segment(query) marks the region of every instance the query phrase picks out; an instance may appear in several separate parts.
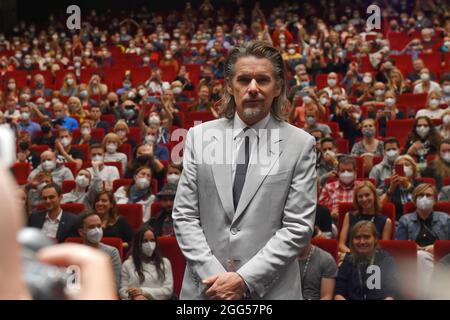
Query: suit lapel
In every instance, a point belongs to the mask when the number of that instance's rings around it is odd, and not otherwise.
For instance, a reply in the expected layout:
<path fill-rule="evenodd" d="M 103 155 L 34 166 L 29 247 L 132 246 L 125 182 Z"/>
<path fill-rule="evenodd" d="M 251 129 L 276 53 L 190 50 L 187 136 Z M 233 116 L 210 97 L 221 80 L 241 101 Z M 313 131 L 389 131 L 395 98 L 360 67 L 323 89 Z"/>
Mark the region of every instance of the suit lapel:
<path fill-rule="evenodd" d="M 212 171 L 216 187 L 224 209 L 231 222 L 234 214 L 233 196 L 232 191 L 232 165 L 227 162 L 226 163 L 212 164 Z M 224 136 L 220 137 L 217 137 L 213 143 L 215 143 L 218 149 L 222 149 L 226 147 L 226 145 L 233 142 L 224 140 Z M 232 126 L 233 120 L 228 120 L 225 125 L 220 131 L 222 135 L 228 130 L 232 130 Z M 229 150 L 224 150 L 224 154 L 226 154 Z"/>
<path fill-rule="evenodd" d="M 240 199 L 233 218 L 233 223 L 242 214 L 268 174 L 274 167 L 284 148 L 284 139 L 282 136 L 282 131 L 276 120 L 271 116 L 267 126 L 267 130 L 263 131 L 263 134 L 260 136 L 258 148 L 260 155 L 258 155 L 259 159 L 256 159 L 256 154 L 252 154 L 253 158 L 248 168 L 245 182 Z M 279 129 L 276 131 L 272 129 Z M 267 151 L 267 157 L 266 154 L 266 149 Z"/>
<path fill-rule="evenodd" d="M 62 235 L 64 234 L 65 222 L 65 216 L 64 211 L 61 216 L 61 219 L 59 223 L 57 231 L 56 238 L 59 241 L 57 242 L 62 242 Z"/>

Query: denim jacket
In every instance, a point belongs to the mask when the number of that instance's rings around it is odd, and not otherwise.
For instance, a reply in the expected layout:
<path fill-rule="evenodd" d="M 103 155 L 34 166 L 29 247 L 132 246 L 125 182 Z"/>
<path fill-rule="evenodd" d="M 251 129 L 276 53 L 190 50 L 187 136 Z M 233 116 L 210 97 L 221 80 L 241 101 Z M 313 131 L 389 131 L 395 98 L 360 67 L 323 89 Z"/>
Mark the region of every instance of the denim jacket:
<path fill-rule="evenodd" d="M 421 228 L 417 212 L 415 212 L 410 214 L 406 214 L 401 217 L 398 223 L 396 233 L 396 240 L 413 240 L 415 241 L 418 235 Z M 434 211 L 433 214 L 432 226 L 432 230 L 437 236 L 439 240 L 450 240 L 450 219 L 448 214 L 442 212 L 438 212 Z"/>

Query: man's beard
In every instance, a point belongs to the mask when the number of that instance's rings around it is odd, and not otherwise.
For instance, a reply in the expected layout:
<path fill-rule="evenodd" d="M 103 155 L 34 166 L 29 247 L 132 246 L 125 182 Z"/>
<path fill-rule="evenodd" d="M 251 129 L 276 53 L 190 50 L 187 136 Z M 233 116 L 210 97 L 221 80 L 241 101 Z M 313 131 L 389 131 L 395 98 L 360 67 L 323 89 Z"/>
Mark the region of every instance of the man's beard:
<path fill-rule="evenodd" d="M 261 114 L 262 110 L 259 108 L 244 108 L 243 110 L 243 114 L 246 119 L 251 120 L 256 118 Z"/>

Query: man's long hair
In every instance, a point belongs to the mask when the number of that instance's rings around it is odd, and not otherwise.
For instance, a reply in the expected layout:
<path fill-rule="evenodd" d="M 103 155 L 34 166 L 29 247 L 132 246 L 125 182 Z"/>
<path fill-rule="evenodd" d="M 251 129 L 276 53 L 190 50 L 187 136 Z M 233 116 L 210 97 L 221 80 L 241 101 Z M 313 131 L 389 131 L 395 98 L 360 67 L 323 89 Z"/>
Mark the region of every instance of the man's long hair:
<path fill-rule="evenodd" d="M 280 86 L 281 92 L 279 96 L 274 99 L 270 111 L 275 119 L 282 121 L 282 108 L 286 102 L 286 75 L 285 64 L 279 51 L 271 45 L 261 41 L 252 41 L 246 43 L 241 46 L 233 48 L 229 53 L 225 61 L 224 69 L 225 77 L 225 81 L 230 84 L 235 74 L 235 64 L 239 58 L 251 56 L 258 58 L 266 58 L 271 62 L 274 70 L 274 75 L 276 83 Z M 221 101 L 220 112 L 220 116 L 230 119 L 234 117 L 236 105 L 235 104 L 234 97 L 225 90 Z"/>

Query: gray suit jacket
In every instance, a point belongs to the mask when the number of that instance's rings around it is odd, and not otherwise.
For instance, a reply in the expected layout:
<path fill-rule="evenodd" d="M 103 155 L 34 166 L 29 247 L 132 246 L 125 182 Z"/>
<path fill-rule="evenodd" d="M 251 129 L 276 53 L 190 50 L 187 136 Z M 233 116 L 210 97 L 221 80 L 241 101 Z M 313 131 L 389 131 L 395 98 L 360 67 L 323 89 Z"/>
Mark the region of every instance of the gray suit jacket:
<path fill-rule="evenodd" d="M 296 259 L 302 249 L 310 240 L 314 227 L 317 186 L 316 179 L 316 155 L 314 138 L 304 131 L 284 122 L 278 121 L 271 116 L 267 126 L 267 136 L 259 138 L 259 150 L 266 150 L 270 160 L 267 165 L 257 164 L 250 164 L 236 213 L 233 204 L 232 187 L 232 164 L 211 164 L 201 159 L 213 149 L 221 150 L 225 148 L 224 138 L 225 130 L 232 130 L 233 120 L 219 119 L 202 124 L 190 129 L 187 136 L 184 151 L 184 168 L 177 190 L 173 212 L 174 228 L 178 242 L 187 262 L 181 294 L 181 299 L 204 299 L 205 286 L 200 281 L 221 272 L 236 271 L 242 276 L 250 290 L 253 299 L 302 299 L 299 268 Z M 209 143 L 206 147 L 205 139 Z"/>

